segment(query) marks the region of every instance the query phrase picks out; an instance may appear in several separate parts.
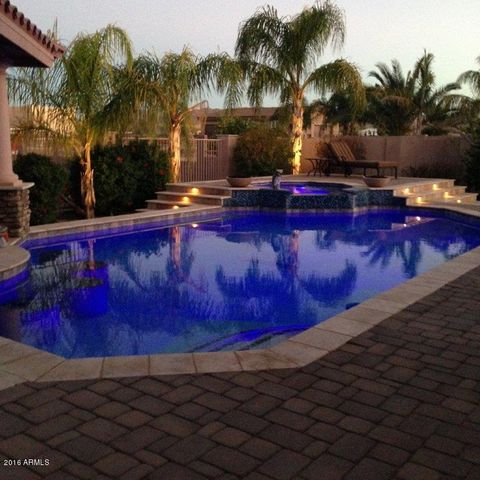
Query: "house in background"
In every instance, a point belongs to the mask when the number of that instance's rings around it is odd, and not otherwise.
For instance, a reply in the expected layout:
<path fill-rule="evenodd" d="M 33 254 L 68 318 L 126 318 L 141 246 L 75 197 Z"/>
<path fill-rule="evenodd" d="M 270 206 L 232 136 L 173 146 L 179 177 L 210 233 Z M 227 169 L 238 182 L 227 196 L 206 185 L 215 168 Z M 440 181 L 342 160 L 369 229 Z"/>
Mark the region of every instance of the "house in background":
<path fill-rule="evenodd" d="M 304 130 L 306 138 L 314 138 L 321 139 L 326 137 L 337 136 L 341 134 L 340 125 L 337 123 L 329 123 L 327 118 L 325 114 L 316 110 L 312 114 L 310 119 L 310 123 L 304 126 Z"/>
<path fill-rule="evenodd" d="M 234 108 L 229 113 L 226 109 L 214 108 L 198 108 L 193 111 L 194 130 L 197 136 L 205 136 L 209 138 L 216 137 L 221 120 L 227 116 L 257 122 L 263 122 L 267 123 L 272 127 L 278 126 L 279 122 L 284 121 L 285 114 L 279 107 L 261 107 L 257 109 L 253 107 L 246 107 Z M 340 135 L 340 129 L 338 124 L 329 124 L 324 114 L 319 112 L 315 112 L 309 122 L 304 126 L 305 137 L 322 138 L 326 136 Z"/>
<path fill-rule="evenodd" d="M 260 122 L 267 122 L 272 126 L 276 126 L 276 120 L 275 116 L 278 109 L 277 107 L 262 107 L 258 109 L 251 107 L 242 107 L 232 109 L 228 114 L 229 117 Z M 200 134 L 211 138 L 216 136 L 218 132 L 218 127 L 220 122 L 227 114 L 227 110 L 216 108 L 217 109 L 207 108 L 204 112 L 204 124 Z M 199 116 L 200 112 L 195 114 Z"/>

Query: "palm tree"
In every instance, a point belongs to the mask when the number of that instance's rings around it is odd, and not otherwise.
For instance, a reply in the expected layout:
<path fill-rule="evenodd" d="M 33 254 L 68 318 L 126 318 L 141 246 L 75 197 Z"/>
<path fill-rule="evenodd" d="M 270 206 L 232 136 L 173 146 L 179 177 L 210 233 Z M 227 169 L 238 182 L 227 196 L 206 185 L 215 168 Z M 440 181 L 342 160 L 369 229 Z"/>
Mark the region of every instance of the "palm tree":
<path fill-rule="evenodd" d="M 462 73 L 457 80 L 458 83 L 463 84 L 467 84 L 471 89 L 475 97 L 480 98 L 480 56 L 476 57 L 476 61 L 479 67 L 478 70 L 469 70 Z"/>
<path fill-rule="evenodd" d="M 344 135 L 353 135 L 356 133 L 359 121 L 361 121 L 361 116 L 364 112 L 356 108 L 354 101 L 347 92 L 334 92 L 327 98 L 322 98 L 314 101 L 306 107 L 305 111 L 309 113 L 308 118 L 314 113 L 318 112 L 324 114 L 327 120 L 328 124 L 332 125 L 339 124 Z"/>
<path fill-rule="evenodd" d="M 405 135 L 410 129 L 415 117 L 414 105 L 412 98 L 412 83 L 410 71 L 406 77 L 398 60 L 392 60 L 391 64 L 391 68 L 386 64 L 382 62 L 376 64 L 377 71 L 372 71 L 368 74 L 376 80 L 376 86 L 367 88 L 367 97 L 369 104 L 369 114 L 382 132 L 392 135 Z"/>
<path fill-rule="evenodd" d="M 377 71 L 372 71 L 368 74 L 376 80 L 375 86 L 367 89 L 371 118 L 385 133 L 393 135 L 404 135 L 410 132 L 419 136 L 426 125 L 435 125 L 440 126 L 450 118 L 455 111 L 452 92 L 460 87 L 457 83 L 451 83 L 435 89 L 435 77 L 432 67 L 434 58 L 433 54 L 425 52 L 415 63 L 414 69 L 405 75 L 398 60 L 392 60 L 391 67 L 382 62 L 376 64 Z"/>
<path fill-rule="evenodd" d="M 41 131 L 50 138 L 61 139 L 73 148 L 82 165 L 81 190 L 87 218 L 94 217 L 95 197 L 91 159 L 91 148 L 97 144 L 101 143 L 107 131 L 116 129 L 127 117 L 119 111 L 127 105 L 122 105 L 115 101 L 117 94 L 117 67 L 122 64 L 130 65 L 132 58 L 132 48 L 130 40 L 125 31 L 113 25 L 108 26 L 92 34 L 81 33 L 73 40 L 64 56 L 55 63 L 54 67 L 46 71 L 39 69 L 16 69 L 10 83 L 13 104 L 29 107 L 28 129 L 36 131 Z"/>
<path fill-rule="evenodd" d="M 414 126 L 414 134 L 421 135 L 424 126 L 441 126 L 454 116 L 456 109 L 454 99 L 458 96 L 450 92 L 460 89 L 460 85 L 456 82 L 452 82 L 440 87 L 435 88 L 435 76 L 432 66 L 434 59 L 434 55 L 425 51 L 423 56 L 418 59 L 415 65 L 412 76 L 415 84 L 413 88 L 414 93 L 413 100 L 416 108 L 416 116 Z"/>
<path fill-rule="evenodd" d="M 180 154 L 182 128 L 188 141 L 190 130 L 191 114 L 204 94 L 209 92 L 213 85 L 221 92 L 227 91 L 226 103 L 233 104 L 240 96 L 239 87 L 240 69 L 226 54 L 210 55 L 202 57 L 196 55 L 186 46 L 180 54 L 169 52 L 160 58 L 154 53 L 143 54 L 136 58 L 130 71 L 126 72 L 122 89 L 124 94 L 132 96 L 130 102 L 136 106 L 140 117 L 144 119 L 145 124 L 156 130 L 162 125 L 168 133 L 168 153 L 170 162 L 172 182 L 180 181 Z"/>
<path fill-rule="evenodd" d="M 461 85 L 468 85 L 470 88 L 473 95 L 469 96 L 466 95 L 459 99 L 458 103 L 463 122 L 461 126 L 463 131 L 469 134 L 467 138 L 471 141 L 471 135 L 478 136 L 480 113 L 480 56 L 477 56 L 476 61 L 479 66 L 478 70 L 469 70 L 464 72 L 458 77 L 457 82 Z"/>
<path fill-rule="evenodd" d="M 276 8 L 267 5 L 241 24 L 235 50 L 236 57 L 242 66 L 248 83 L 247 95 L 251 104 L 259 107 L 265 94 L 279 94 L 282 104 L 291 104 L 291 124 L 290 135 L 292 147 L 292 165 L 294 174 L 300 173 L 303 128 L 304 98 L 307 90 L 311 89 L 322 95 L 329 91 L 350 91 L 359 106 L 364 102 L 364 90 L 359 71 L 355 66 L 343 59 L 339 59 L 317 67 L 318 60 L 328 46 L 337 47 L 343 44 L 345 36 L 345 24 L 343 12 L 329 0 L 318 2 L 313 6 L 292 17 L 279 17 Z"/>

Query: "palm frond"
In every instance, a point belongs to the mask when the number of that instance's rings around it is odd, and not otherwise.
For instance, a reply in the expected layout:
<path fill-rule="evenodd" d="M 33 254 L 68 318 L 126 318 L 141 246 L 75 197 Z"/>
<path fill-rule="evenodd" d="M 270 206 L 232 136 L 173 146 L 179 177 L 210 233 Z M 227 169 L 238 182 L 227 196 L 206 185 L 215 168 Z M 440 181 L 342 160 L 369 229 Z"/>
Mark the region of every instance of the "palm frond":
<path fill-rule="evenodd" d="M 284 77 L 280 71 L 265 64 L 250 62 L 248 69 L 249 82 L 247 90 L 247 97 L 251 105 L 258 107 L 262 104 L 264 94 L 265 95 L 273 95 L 280 94 L 281 102 L 284 103 L 286 99 L 290 98 L 290 83 L 287 78 Z"/>
<path fill-rule="evenodd" d="M 324 54 L 326 48 L 330 46 L 335 50 L 343 45 L 345 38 L 345 20 L 343 11 L 335 5 L 329 1 L 315 3 L 313 7 L 305 9 L 288 23 L 288 28 L 285 32 L 280 50 L 280 57 L 281 63 L 295 65 L 295 70 L 297 74 L 305 69 L 310 70 L 314 68 L 318 58 Z"/>
<path fill-rule="evenodd" d="M 329 92 L 346 93 L 349 95 L 354 109 L 360 111 L 365 108 L 366 102 L 365 91 L 359 70 L 354 64 L 350 63 L 342 59 L 333 62 L 323 65 L 310 74 L 305 83 L 305 87 L 311 86 L 319 95 L 324 95 Z"/>
<path fill-rule="evenodd" d="M 263 63 L 277 63 L 280 44 L 285 31 L 285 19 L 279 17 L 276 9 L 271 6 L 265 6 L 257 11 L 253 16 L 240 24 L 238 36 L 235 48 L 235 55 L 240 61 L 245 60 Z"/>
<path fill-rule="evenodd" d="M 457 82 L 461 84 L 465 84 L 469 86 L 475 96 L 480 97 L 480 70 L 477 71 L 473 70 L 469 70 L 464 72 L 458 77 Z"/>

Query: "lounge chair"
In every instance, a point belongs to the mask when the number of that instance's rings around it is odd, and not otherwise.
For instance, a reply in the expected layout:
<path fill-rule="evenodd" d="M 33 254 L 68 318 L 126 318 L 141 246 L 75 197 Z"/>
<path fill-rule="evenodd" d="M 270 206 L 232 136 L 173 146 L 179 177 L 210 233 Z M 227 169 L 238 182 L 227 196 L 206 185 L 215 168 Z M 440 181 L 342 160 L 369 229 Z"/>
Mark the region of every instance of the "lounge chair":
<path fill-rule="evenodd" d="M 395 178 L 398 178 L 398 163 L 389 161 L 372 161 L 357 159 L 348 145 L 345 141 L 340 141 L 331 141 L 328 145 L 335 160 L 344 170 L 345 176 L 349 176 L 352 172 L 352 168 L 363 168 L 365 176 L 367 169 L 375 169 L 379 177 L 380 171 L 385 169 L 394 170 Z"/>

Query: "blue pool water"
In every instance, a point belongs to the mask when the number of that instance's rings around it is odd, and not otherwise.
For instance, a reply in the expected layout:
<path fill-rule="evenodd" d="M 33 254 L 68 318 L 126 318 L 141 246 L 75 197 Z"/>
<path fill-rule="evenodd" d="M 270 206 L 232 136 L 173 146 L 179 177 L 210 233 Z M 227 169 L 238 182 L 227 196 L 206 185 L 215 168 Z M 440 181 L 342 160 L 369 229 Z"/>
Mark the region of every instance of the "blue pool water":
<path fill-rule="evenodd" d="M 64 241 L 52 239 L 27 243 L 33 257 L 30 273 L 14 283 L 0 284 L 0 335 L 70 358 L 174 352 L 208 351 L 266 347 L 274 344 L 475 247 L 480 245 L 480 222 L 473 220 L 451 221 L 438 212 L 423 210 L 385 210 L 356 215 L 345 213 L 318 214 L 312 213 L 258 212 L 229 213 L 201 222 L 112 235 L 98 234 L 88 239 L 79 237 Z"/>
<path fill-rule="evenodd" d="M 332 193 L 338 192 L 350 186 L 346 185 L 327 183 L 311 183 L 281 182 L 281 189 L 289 191 L 293 194 L 300 195 L 328 195 Z M 262 183 L 260 184 L 252 185 L 264 189 L 272 189 L 271 183 Z"/>

